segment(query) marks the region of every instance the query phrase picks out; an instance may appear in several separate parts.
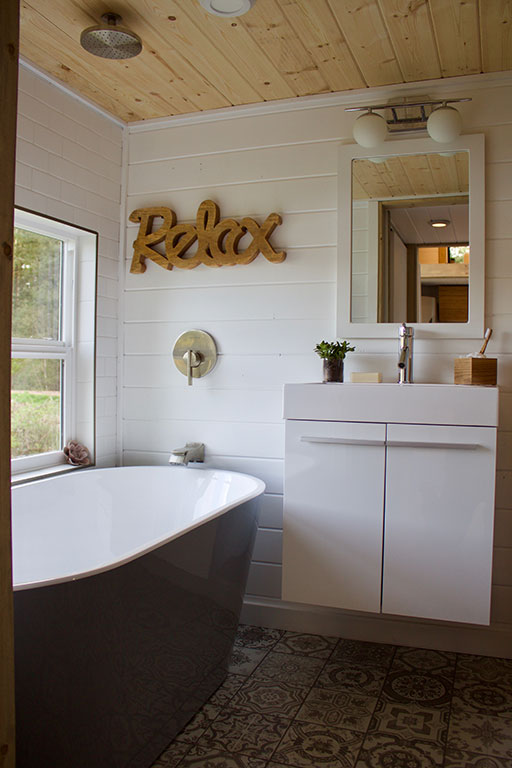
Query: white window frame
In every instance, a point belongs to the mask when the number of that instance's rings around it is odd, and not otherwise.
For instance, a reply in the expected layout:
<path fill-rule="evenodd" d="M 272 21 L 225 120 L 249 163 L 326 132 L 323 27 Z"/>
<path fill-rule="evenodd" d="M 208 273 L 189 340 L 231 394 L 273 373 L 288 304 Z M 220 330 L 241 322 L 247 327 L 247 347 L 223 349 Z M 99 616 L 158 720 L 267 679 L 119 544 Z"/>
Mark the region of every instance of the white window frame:
<path fill-rule="evenodd" d="M 96 282 L 96 269 L 93 287 L 81 285 L 80 274 L 81 260 L 94 258 L 96 263 L 97 234 L 32 212 L 15 209 L 14 227 L 59 239 L 63 242 L 61 296 L 61 340 L 49 340 L 12 338 L 12 358 L 55 359 L 64 362 L 61 384 L 62 447 L 71 439 L 77 439 L 85 444 L 94 459 L 94 353 L 85 354 L 81 351 L 91 344 L 81 344 L 78 314 L 80 300 L 88 305 L 95 316 Z M 63 465 L 68 467 L 62 449 L 11 459 L 11 474 L 13 478 L 22 475 L 37 476 Z M 82 403 L 77 402 L 77 363 L 82 354 L 82 368 L 92 366 L 89 388 L 80 387 L 81 398 L 89 399 L 90 409 L 84 409 Z M 88 418 L 80 415 L 80 408 L 93 414 Z M 81 431 L 77 435 L 77 426 Z"/>

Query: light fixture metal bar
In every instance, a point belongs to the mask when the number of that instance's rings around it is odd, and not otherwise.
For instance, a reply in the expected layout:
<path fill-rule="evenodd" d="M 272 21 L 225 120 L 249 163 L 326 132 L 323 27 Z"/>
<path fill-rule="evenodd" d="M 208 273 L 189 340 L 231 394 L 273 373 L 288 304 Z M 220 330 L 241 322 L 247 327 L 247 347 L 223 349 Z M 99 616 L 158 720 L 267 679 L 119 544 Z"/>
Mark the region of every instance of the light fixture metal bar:
<path fill-rule="evenodd" d="M 415 117 L 405 118 L 398 118 L 386 121 L 389 125 L 402 124 L 415 123 L 422 122 L 426 122 L 427 118 L 426 116 L 419 115 Z"/>
<path fill-rule="evenodd" d="M 421 125 L 419 120 L 414 122 L 418 123 L 417 127 L 412 127 L 410 126 L 402 128 L 394 128 L 389 134 L 393 136 L 400 133 L 404 133 L 423 132 L 426 130 L 426 122 L 422 122 Z M 400 123 L 395 124 L 399 125 Z"/>
<path fill-rule="evenodd" d="M 468 97 L 464 98 L 431 100 L 412 102 L 404 102 L 354 107 L 345 108 L 345 111 L 369 111 L 377 109 L 388 109 L 403 108 L 432 106 L 442 104 L 447 104 L 472 101 L 472 97 Z"/>

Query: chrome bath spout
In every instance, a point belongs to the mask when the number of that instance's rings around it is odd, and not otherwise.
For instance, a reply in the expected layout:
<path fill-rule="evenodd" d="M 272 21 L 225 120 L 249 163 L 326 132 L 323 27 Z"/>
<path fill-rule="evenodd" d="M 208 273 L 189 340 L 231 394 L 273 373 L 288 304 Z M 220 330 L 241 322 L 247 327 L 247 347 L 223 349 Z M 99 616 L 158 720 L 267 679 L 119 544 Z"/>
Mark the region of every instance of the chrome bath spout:
<path fill-rule="evenodd" d="M 186 465 L 190 462 L 196 462 L 200 463 L 204 462 L 205 447 L 203 443 L 187 443 L 184 447 L 175 449 L 172 452 L 169 458 L 169 464 L 182 465 Z"/>
<path fill-rule="evenodd" d="M 399 374 L 398 383 L 413 383 L 413 349 L 414 329 L 403 323 L 399 329 L 399 357 L 398 362 Z"/>

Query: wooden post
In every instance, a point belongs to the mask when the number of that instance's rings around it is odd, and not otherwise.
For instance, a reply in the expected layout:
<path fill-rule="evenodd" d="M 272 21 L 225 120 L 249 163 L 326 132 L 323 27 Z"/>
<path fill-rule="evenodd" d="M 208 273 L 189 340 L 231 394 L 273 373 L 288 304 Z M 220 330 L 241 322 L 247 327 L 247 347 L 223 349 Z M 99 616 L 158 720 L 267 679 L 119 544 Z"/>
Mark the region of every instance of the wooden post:
<path fill-rule="evenodd" d="M 11 557 L 10 485 L 10 363 L 13 226 L 18 64 L 19 0 L 2 0 L 0 8 L 0 101 L 2 108 L 0 115 L 0 177 L 2 181 L 0 195 L 0 768 L 15 768 L 14 713 L 14 668 Z"/>

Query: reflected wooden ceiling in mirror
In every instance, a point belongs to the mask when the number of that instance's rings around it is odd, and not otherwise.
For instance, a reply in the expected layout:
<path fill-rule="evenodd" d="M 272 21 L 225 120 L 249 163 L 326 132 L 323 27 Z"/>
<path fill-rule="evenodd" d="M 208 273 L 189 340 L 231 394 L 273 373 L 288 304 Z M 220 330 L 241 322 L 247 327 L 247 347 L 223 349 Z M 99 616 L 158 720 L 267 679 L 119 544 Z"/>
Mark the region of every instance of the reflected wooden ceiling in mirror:
<path fill-rule="evenodd" d="M 354 159 L 352 164 L 353 200 L 381 199 L 399 197 L 457 194 L 468 194 L 469 190 L 468 153 L 451 153 L 411 155 Z"/>
<path fill-rule="evenodd" d="M 512 48 L 509 35 L 512 22 L 511 3 L 492 0 L 420 0 L 416 2 L 394 0 L 258 0 L 249 12 L 237 18 L 220 18 L 209 14 L 194 0 L 21 0 L 21 56 L 126 122 L 286 98 L 512 69 Z M 121 14 L 124 25 L 141 37 L 144 51 L 136 58 L 123 61 L 99 60 L 79 47 L 82 29 L 98 23 L 106 10 Z"/>

